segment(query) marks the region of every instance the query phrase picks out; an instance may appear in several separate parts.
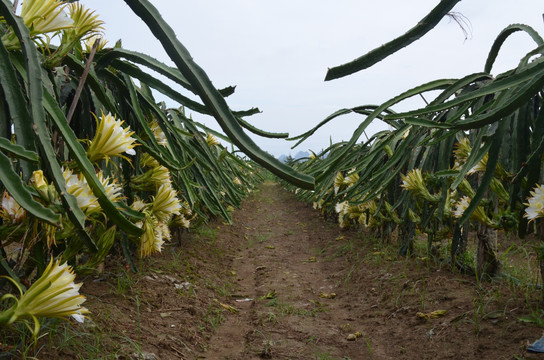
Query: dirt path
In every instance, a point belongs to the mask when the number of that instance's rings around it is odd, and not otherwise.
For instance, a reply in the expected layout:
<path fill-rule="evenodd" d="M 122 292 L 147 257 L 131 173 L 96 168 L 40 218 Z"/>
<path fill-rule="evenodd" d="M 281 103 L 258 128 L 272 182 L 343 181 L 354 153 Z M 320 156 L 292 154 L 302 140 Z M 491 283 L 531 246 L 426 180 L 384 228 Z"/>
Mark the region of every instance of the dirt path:
<path fill-rule="evenodd" d="M 234 305 L 239 311 L 237 315 L 229 317 L 216 333 L 205 356 L 208 359 L 251 359 L 255 358 L 312 359 L 320 355 L 338 358 L 348 357 L 355 359 L 369 353 L 365 341 L 347 343 L 345 339 L 350 328 L 351 316 L 344 303 L 338 295 L 343 279 L 343 261 L 333 261 L 323 252 L 322 244 L 338 236 L 338 229 L 319 218 L 317 212 L 308 212 L 305 205 L 294 202 L 292 196 L 274 184 L 267 183 L 260 188 L 259 200 L 246 203 L 244 211 L 237 214 L 235 222 L 242 230 L 241 237 L 245 240 L 245 244 L 234 260 L 232 268 L 237 274 L 239 296 Z M 340 330 L 345 324 L 345 331 Z"/>

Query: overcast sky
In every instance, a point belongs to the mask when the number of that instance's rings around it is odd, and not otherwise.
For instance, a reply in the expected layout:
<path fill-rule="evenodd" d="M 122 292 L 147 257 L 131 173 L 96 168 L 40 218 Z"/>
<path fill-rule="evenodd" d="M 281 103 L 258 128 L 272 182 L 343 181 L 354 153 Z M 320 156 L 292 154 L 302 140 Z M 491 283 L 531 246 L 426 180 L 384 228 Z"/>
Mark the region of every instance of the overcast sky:
<path fill-rule="evenodd" d="M 379 0 L 306 1 L 282 0 L 207 0 L 195 1 L 173 0 L 155 0 L 154 4 L 199 65 L 204 69 L 217 89 L 236 84 L 236 92 L 226 99 L 232 109 L 241 110 L 257 107 L 263 112 L 245 119 L 261 129 L 274 132 L 289 132 L 292 137 L 304 132 L 338 109 L 367 104 L 379 104 L 412 87 L 440 78 L 457 78 L 482 70 L 492 43 L 501 30 L 512 23 L 527 23 L 544 36 L 542 16 L 544 6 L 543 0 L 463 0 L 452 10 L 461 13 L 468 19 L 470 26 L 467 39 L 457 23 L 447 18 L 423 38 L 371 68 L 341 79 L 324 82 L 327 68 L 345 63 L 402 34 L 412 27 L 437 4 L 438 0 Z M 106 37 L 111 45 L 121 38 L 124 48 L 149 54 L 166 63 L 172 64 L 160 45 L 145 25 L 122 0 L 80 0 L 86 6 L 95 10 L 106 23 Z M 255 142 L 265 150 L 277 156 L 310 149 L 317 151 L 328 146 L 330 139 L 334 142 L 348 140 L 359 122 L 364 120 L 359 114 L 339 117 L 292 151 L 293 142 L 265 139 L 252 135 Z M 499 56 L 492 74 L 497 74 L 515 66 L 521 57 L 535 46 L 526 34 L 518 33 L 510 37 Z M 195 113 L 193 118 L 215 129 L 220 129 L 212 118 Z M 416 98 L 394 109 L 405 110 L 423 106 L 423 100 Z M 378 121 L 368 129 L 371 133 L 388 127 Z"/>

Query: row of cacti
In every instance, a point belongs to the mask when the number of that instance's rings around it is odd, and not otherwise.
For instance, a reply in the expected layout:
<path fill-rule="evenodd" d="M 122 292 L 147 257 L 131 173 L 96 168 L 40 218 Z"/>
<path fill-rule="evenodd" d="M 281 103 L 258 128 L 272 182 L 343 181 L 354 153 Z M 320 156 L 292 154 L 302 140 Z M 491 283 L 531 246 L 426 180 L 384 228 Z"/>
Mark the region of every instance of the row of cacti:
<path fill-rule="evenodd" d="M 522 237 L 529 232 L 542 232 L 536 225 L 544 213 L 542 166 L 544 130 L 544 114 L 542 96 L 544 88 L 544 41 L 535 30 L 525 25 L 515 24 L 507 27 L 500 33 L 492 46 L 483 72 L 468 75 L 459 79 L 439 79 L 410 89 L 378 106 L 368 105 L 336 111 L 306 133 L 292 138 L 298 145 L 325 124 L 342 115 L 353 112 L 362 115 L 363 119 L 350 140 L 335 144 L 295 164 L 298 170 L 316 176 L 317 184 L 315 191 L 293 188 L 299 198 L 311 202 L 327 216 L 335 219 L 341 227 L 353 226 L 374 229 L 382 236 L 388 236 L 397 230 L 400 251 L 403 255 L 412 250 L 415 234 L 427 234 L 429 251 L 433 242 L 447 239 L 452 262 L 469 269 L 456 258 L 466 247 L 466 233 L 472 229 L 476 230 L 479 240 L 487 243 L 477 248 L 487 252 L 485 256 L 477 256 L 475 273 L 493 275 L 498 272 L 496 246 L 487 240 L 489 231 L 510 231 Z M 535 41 L 535 49 L 523 55 L 517 67 L 496 76 L 490 74 L 503 43 L 515 32 L 522 32 Z M 360 70 L 363 63 L 375 61 L 391 54 L 391 49 L 383 46 L 348 64 L 340 66 L 337 75 Z M 425 107 L 397 114 L 393 108 L 398 103 L 413 96 L 426 97 L 429 91 L 434 97 Z M 359 138 L 371 122 L 377 120 L 385 121 L 391 129 L 374 134 L 364 142 L 359 142 Z M 413 37 L 402 37 L 396 40 L 410 42 Z M 452 5 L 456 2 L 447 1 L 437 7 Z"/>
<path fill-rule="evenodd" d="M 18 289 L 20 297 L 6 292 L 0 299 L 0 327 L 23 320 L 37 336 L 41 317 L 74 318 L 81 322 L 88 312 L 81 304 L 86 300 L 79 292 L 80 284 L 74 284 L 75 274 L 90 274 L 113 252 L 122 255 L 134 267 L 133 257 L 144 258 L 161 251 L 172 238 L 214 216 L 222 216 L 229 222 L 231 212 L 262 178 L 261 167 L 224 146 L 217 137 L 237 146 L 242 144 L 248 156 L 288 178 L 309 182 L 308 178 L 268 160 L 263 151 L 252 145 L 241 129 L 241 116 L 256 113 L 258 109 L 234 113 L 227 106 L 221 109 L 228 119 L 217 119 L 228 131 L 228 137 L 213 131 L 185 115 L 189 111 L 205 114 L 217 114 L 217 109 L 205 102 L 211 94 L 222 98 L 233 94 L 234 88 L 203 90 L 187 79 L 194 75 L 166 65 L 147 55 L 128 51 L 117 45 L 109 48 L 104 38 L 104 24 L 97 14 L 78 3 L 55 0 L 26 0 L 21 4 L 0 0 L 0 190 L 3 194 L 0 206 L 0 274 Z M 178 90 L 147 74 L 138 64 L 164 75 L 180 87 L 202 97 L 204 104 L 189 99 Z M 143 7 L 153 12 L 142 19 L 158 22 L 160 28 L 168 28 L 148 1 L 127 1 L 130 7 Z M 179 103 L 180 108 L 169 108 L 153 99 L 153 88 Z M 167 47 L 177 40 L 171 37 L 156 35 Z M 194 71 L 201 83 L 211 84 L 202 72 Z M 27 290 L 24 285 L 37 278 Z M 2 289 L 8 289 L 8 283 L 2 281 Z M 141 81 L 139 88 L 134 85 L 134 79 Z"/>
<path fill-rule="evenodd" d="M 475 189 L 486 170 L 487 154 L 468 170 L 454 190 L 451 185 L 472 151 L 468 137 L 460 135 L 449 158 L 451 166 L 448 172 L 438 173 L 415 168 L 401 172 L 387 184 L 382 184 L 381 191 L 373 195 L 368 192 L 359 190 L 364 187 L 359 181 L 361 177 L 372 177 L 362 168 L 353 167 L 348 170 L 338 171 L 325 188 L 317 187 L 316 191 L 308 191 L 295 188 L 297 196 L 313 204 L 313 208 L 321 211 L 323 215 L 333 218 L 341 228 L 353 227 L 365 231 L 376 231 L 383 237 L 385 227 L 391 233 L 394 228 L 400 228 L 409 223 L 416 227 L 420 234 L 436 233 L 437 229 L 446 237 L 451 240 L 455 226 L 464 215 L 476 193 Z M 520 220 L 524 220 L 525 225 L 532 229 L 538 218 L 544 217 L 544 191 L 541 184 L 527 185 L 527 195 L 512 202 L 510 181 L 515 175 L 507 172 L 499 162 L 496 166 L 495 175 L 489 184 L 485 198 L 472 210 L 467 220 L 475 230 L 482 227 L 508 232 L 516 232 L 520 225 Z M 307 171 L 327 161 L 326 157 L 313 156 L 298 165 Z M 414 238 L 404 239 L 398 241 L 413 241 Z M 360 147 L 354 151 L 361 152 Z"/>

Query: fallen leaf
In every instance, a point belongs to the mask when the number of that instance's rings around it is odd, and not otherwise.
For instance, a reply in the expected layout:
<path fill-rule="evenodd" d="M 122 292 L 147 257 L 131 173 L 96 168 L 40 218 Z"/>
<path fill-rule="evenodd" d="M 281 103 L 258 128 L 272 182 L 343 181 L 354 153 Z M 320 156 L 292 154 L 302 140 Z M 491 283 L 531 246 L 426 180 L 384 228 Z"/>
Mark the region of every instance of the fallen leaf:
<path fill-rule="evenodd" d="M 447 310 L 435 310 L 435 311 L 428 313 L 424 313 L 420 312 L 416 313 L 416 315 L 418 318 L 425 319 L 434 319 L 443 316 L 447 313 Z"/>
<path fill-rule="evenodd" d="M 346 339 L 349 341 L 354 341 L 358 338 L 363 336 L 364 335 L 360 332 L 354 332 L 356 333 L 352 333 L 348 335 L 347 335 Z"/>
<path fill-rule="evenodd" d="M 265 295 L 259 298 L 262 300 L 269 299 L 273 299 L 277 297 L 277 294 L 275 290 L 273 290 L 269 292 Z"/>
<path fill-rule="evenodd" d="M 319 296 L 322 298 L 333 299 L 337 296 L 336 295 L 333 291 L 333 293 L 327 293 L 322 292 Z"/>
<path fill-rule="evenodd" d="M 239 312 L 239 310 L 229 305 L 225 304 L 224 304 L 220 302 L 216 299 L 214 299 L 214 303 L 215 302 L 220 306 L 232 313 L 236 313 L 235 314 Z"/>

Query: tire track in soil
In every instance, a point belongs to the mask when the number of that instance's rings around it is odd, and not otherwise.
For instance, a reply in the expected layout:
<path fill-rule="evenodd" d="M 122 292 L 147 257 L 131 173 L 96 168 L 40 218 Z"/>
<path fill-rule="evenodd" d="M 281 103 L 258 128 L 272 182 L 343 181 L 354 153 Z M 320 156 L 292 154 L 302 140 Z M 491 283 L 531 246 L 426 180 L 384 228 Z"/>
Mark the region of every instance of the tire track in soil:
<path fill-rule="evenodd" d="M 246 302 L 229 301 L 231 305 L 240 311 L 236 314 L 229 314 L 212 338 L 207 350 L 198 359 L 304 359 L 325 358 L 344 359 L 381 358 L 379 349 L 372 348 L 362 339 L 347 342 L 346 335 L 359 330 L 350 313 L 349 297 L 342 297 L 346 292 L 341 288 L 345 278 L 346 264 L 344 258 L 336 256 L 324 245 L 338 237 L 340 232 L 337 225 L 323 220 L 316 211 L 310 211 L 307 204 L 300 203 L 276 183 L 264 183 L 252 197 L 244 202 L 241 210 L 235 212 L 233 230 L 242 241 L 238 255 L 233 259 L 232 270 L 236 272 L 239 299 L 254 299 Z M 335 293 L 336 298 L 321 298 L 322 293 L 328 294 Z"/>

